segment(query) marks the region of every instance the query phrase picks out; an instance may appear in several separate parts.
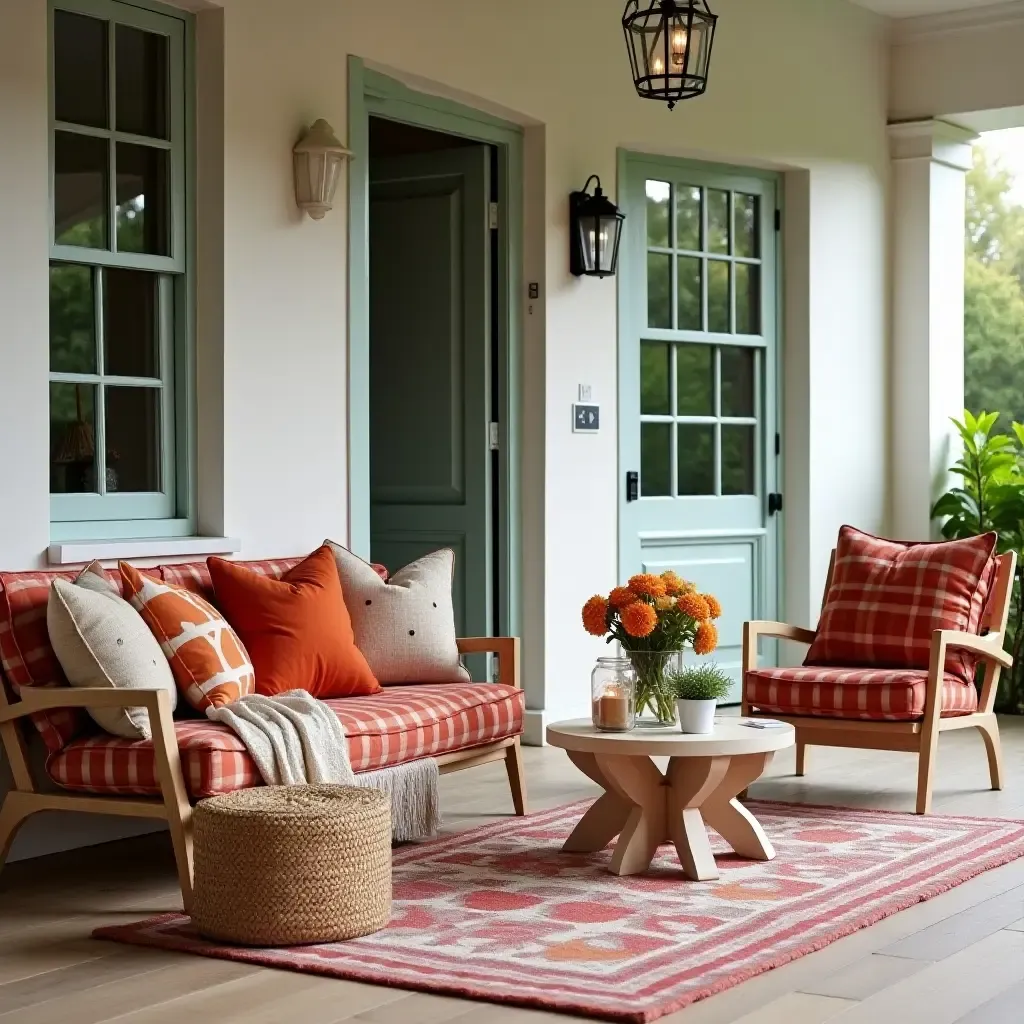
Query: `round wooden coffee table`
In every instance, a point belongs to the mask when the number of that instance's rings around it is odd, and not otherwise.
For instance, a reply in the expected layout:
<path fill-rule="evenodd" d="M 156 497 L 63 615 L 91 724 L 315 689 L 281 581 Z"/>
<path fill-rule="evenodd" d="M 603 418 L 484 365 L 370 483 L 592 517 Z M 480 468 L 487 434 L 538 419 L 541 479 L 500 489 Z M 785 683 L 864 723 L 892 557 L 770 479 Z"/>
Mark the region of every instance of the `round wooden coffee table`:
<path fill-rule="evenodd" d="M 742 857 L 770 861 L 776 854 L 759 823 L 735 797 L 762 774 L 776 751 L 794 744 L 795 730 L 789 725 L 767 728 L 752 728 L 735 719 L 717 718 L 712 735 L 685 735 L 676 728 L 638 729 L 624 733 L 599 732 L 588 719 L 554 723 L 546 729 L 547 743 L 565 749 L 573 763 L 606 792 L 591 806 L 562 847 L 565 852 L 589 853 L 599 851 L 618 835 L 610 870 L 617 875 L 633 875 L 647 871 L 660 844 L 673 842 L 685 875 L 692 880 L 712 880 L 719 877 L 704 823 L 715 829 Z M 652 762 L 654 757 L 670 758 L 665 774 Z"/>

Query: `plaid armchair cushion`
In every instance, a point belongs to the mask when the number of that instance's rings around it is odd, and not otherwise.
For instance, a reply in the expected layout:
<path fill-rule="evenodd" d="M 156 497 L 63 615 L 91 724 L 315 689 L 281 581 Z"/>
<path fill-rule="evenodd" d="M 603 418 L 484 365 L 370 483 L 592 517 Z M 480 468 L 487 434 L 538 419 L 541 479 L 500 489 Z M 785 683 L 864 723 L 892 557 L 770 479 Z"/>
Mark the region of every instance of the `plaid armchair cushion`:
<path fill-rule="evenodd" d="M 755 670 L 747 673 L 745 680 L 745 698 L 755 709 L 772 714 L 886 721 L 913 721 L 923 718 L 928 674 L 926 670 L 805 667 Z M 978 693 L 974 683 L 965 683 L 956 674 L 946 673 L 942 686 L 941 717 L 955 717 L 973 713 L 978 708 Z"/>
<path fill-rule="evenodd" d="M 814 641 L 803 664 L 810 666 L 928 669 L 932 631 L 936 630 L 979 631 L 994 576 L 996 535 L 992 533 L 971 539 L 933 543 L 903 543 L 877 538 L 845 525 L 840 531 L 833 576 Z M 973 682 L 976 659 L 962 651 L 950 651 L 944 670 L 965 682 Z"/>
<path fill-rule="evenodd" d="M 495 684 L 435 684 L 391 687 L 376 695 L 326 700 L 345 730 L 352 769 L 361 772 L 488 743 L 522 733 L 525 704 L 523 691 Z M 68 790 L 101 794 L 156 796 L 160 793 L 152 741 L 132 741 L 104 734 L 75 740 L 49 758 L 46 769 L 52 780 Z M 174 722 L 187 792 L 195 800 L 263 784 L 259 772 L 238 736 L 227 727 L 204 719 Z"/>

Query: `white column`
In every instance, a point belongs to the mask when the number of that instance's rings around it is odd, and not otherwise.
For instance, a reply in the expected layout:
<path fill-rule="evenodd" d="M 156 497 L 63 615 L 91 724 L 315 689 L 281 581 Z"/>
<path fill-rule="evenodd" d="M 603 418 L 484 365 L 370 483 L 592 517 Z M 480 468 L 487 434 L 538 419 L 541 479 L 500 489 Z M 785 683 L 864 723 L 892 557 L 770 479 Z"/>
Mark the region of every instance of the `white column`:
<path fill-rule="evenodd" d="M 930 120 L 889 126 L 892 167 L 892 378 L 890 398 L 891 534 L 902 539 L 926 539 L 934 532 L 929 516 L 931 504 L 948 487 L 948 468 L 958 451 L 949 417 L 962 415 L 964 398 L 964 273 L 966 172 L 971 168 L 973 133 L 945 122 Z"/>

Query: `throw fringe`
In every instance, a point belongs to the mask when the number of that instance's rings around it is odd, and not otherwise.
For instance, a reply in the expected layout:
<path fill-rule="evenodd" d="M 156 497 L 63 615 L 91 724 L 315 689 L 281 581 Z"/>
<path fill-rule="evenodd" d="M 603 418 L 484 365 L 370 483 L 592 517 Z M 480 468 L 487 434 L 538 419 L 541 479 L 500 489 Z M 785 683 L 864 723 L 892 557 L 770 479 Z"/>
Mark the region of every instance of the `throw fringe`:
<path fill-rule="evenodd" d="M 423 759 L 355 776 L 355 784 L 360 787 L 380 790 L 389 794 L 391 800 L 393 841 L 402 842 L 432 837 L 441 825 L 438 792 L 439 768 L 434 759 Z"/>

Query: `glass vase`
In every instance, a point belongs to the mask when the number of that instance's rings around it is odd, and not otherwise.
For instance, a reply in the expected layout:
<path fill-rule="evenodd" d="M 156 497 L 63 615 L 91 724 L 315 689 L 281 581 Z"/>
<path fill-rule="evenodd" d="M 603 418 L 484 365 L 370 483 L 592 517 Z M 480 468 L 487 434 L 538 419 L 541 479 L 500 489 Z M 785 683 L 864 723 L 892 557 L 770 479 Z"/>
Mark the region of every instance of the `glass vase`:
<path fill-rule="evenodd" d="M 635 722 L 635 672 L 629 659 L 618 657 L 600 657 L 597 662 L 591 676 L 592 700 L 592 722 L 597 730 L 609 732 L 625 732 L 633 729 Z"/>
<path fill-rule="evenodd" d="M 636 680 L 636 713 L 638 726 L 660 727 L 676 725 L 676 700 L 668 685 L 667 680 L 669 676 L 682 670 L 684 663 L 684 652 L 680 650 L 673 651 L 657 650 L 631 650 L 625 652 L 634 669 Z"/>

